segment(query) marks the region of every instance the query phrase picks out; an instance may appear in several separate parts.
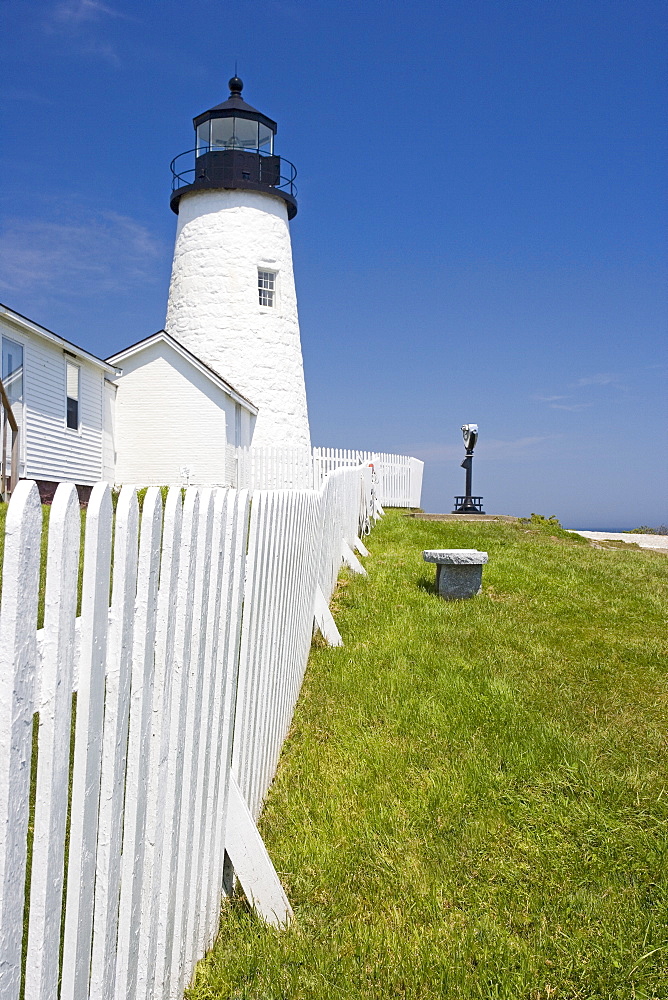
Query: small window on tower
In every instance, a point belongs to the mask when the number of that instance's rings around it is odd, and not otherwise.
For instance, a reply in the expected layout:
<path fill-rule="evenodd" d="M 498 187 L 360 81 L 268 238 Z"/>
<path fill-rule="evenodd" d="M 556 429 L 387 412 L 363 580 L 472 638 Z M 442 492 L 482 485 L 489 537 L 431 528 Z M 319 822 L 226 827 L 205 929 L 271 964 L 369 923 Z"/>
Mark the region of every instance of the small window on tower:
<path fill-rule="evenodd" d="M 275 303 L 276 277 L 276 273 L 271 271 L 258 270 L 258 279 L 259 305 L 267 307 L 274 307 Z"/>
<path fill-rule="evenodd" d="M 67 396 L 66 401 L 66 427 L 73 429 L 78 430 L 79 426 L 79 386 L 80 370 L 78 366 L 67 361 L 66 385 L 67 384 L 66 392 Z"/>

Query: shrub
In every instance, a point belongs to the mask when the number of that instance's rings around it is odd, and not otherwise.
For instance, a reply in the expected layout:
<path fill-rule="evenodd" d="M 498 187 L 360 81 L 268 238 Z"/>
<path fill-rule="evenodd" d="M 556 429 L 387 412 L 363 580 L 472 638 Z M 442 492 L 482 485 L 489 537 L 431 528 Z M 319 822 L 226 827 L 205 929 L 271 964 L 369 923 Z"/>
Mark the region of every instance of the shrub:
<path fill-rule="evenodd" d="M 579 543 L 589 544 L 588 539 L 576 533 L 567 531 L 562 526 L 555 514 L 548 517 L 539 514 L 533 513 L 528 517 L 522 517 L 518 518 L 518 523 L 525 529 L 537 531 L 547 534 L 553 537 L 568 539 L 574 542 Z"/>
<path fill-rule="evenodd" d="M 521 517 L 518 519 L 521 524 L 528 527 L 537 528 L 553 528 L 562 529 L 562 525 L 555 515 L 551 515 L 547 518 L 542 515 L 532 513 L 529 518 Z"/>

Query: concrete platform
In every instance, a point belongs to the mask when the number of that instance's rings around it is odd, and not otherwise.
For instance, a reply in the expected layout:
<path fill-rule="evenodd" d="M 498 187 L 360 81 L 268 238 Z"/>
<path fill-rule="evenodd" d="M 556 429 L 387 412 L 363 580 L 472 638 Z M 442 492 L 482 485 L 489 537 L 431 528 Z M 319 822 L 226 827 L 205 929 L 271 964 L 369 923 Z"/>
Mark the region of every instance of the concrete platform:
<path fill-rule="evenodd" d="M 505 515 L 491 515 L 487 514 L 481 515 L 459 514 L 448 513 L 444 514 L 414 512 L 403 515 L 404 516 L 427 521 L 450 521 L 454 522 L 458 521 L 471 522 L 501 522 L 512 523 L 518 521 L 517 517 Z"/>

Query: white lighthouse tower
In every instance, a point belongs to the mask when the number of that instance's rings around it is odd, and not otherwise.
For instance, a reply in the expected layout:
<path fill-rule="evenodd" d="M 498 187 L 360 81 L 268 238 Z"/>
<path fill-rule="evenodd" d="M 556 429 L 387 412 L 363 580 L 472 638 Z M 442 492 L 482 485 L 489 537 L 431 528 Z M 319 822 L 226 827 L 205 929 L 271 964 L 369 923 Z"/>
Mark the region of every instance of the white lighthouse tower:
<path fill-rule="evenodd" d="M 165 330 L 252 401 L 259 409 L 252 440 L 254 446 L 310 447 L 310 440 L 289 227 L 289 222 L 297 213 L 294 166 L 274 153 L 275 122 L 246 103 L 241 96 L 243 82 L 236 76 L 229 81 L 230 99 L 194 118 L 197 148 L 176 158 L 171 165 L 174 177 L 171 205 L 178 221 Z"/>

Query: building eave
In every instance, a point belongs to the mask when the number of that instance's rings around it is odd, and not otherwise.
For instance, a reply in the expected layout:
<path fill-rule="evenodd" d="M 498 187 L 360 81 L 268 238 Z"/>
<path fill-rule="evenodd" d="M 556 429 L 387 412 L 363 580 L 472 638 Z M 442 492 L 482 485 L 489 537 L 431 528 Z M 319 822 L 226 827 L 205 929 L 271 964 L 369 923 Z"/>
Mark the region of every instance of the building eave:
<path fill-rule="evenodd" d="M 118 374 L 116 367 L 111 363 L 99 358 L 75 344 L 36 323 L 2 303 L 0 303 L 0 316 L 16 327 L 21 331 L 34 334 L 62 348 L 64 352 L 72 355 L 78 360 L 86 361 L 99 368 L 104 372 L 113 375 Z"/>
<path fill-rule="evenodd" d="M 169 346 L 219 388 L 254 415 L 258 414 L 258 408 L 206 363 L 191 352 L 165 331 L 161 330 L 131 345 L 108 358 L 107 362 L 121 368 L 124 360 L 139 353 L 156 343 L 163 342 Z"/>

